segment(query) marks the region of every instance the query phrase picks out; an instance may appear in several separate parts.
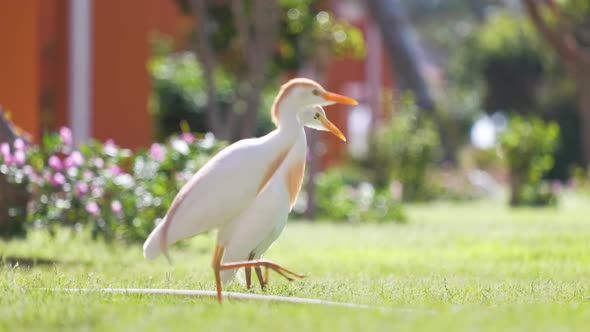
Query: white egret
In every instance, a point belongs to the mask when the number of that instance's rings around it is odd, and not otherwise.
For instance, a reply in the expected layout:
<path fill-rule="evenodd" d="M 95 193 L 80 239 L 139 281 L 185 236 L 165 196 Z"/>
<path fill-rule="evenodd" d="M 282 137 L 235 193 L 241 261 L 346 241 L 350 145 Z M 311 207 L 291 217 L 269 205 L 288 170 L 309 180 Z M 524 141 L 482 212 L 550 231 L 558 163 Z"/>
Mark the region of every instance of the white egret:
<path fill-rule="evenodd" d="M 263 190 L 286 157 L 289 151 L 294 145 L 302 128 L 297 116 L 307 108 L 315 106 L 325 106 L 337 103 L 356 105 L 356 100 L 327 91 L 317 83 L 309 79 L 296 78 L 283 85 L 273 104 L 272 111 L 273 117 L 278 125 L 277 129 L 263 137 L 241 140 L 227 147 L 218 153 L 199 170 L 188 183 L 181 188 L 163 219 L 150 234 L 143 247 L 144 258 L 152 259 L 163 253 L 167 256 L 167 248 L 175 242 L 214 229 L 222 227 L 245 211 L 254 201 L 257 195 Z M 290 272 L 275 264 L 265 261 L 249 262 L 242 266 L 225 267 L 221 262 L 224 252 L 224 246 L 217 244 L 214 255 L 213 264 L 216 280 L 218 301 L 221 301 L 221 290 L 220 271 L 242 267 L 266 266 L 280 273 Z"/>
<path fill-rule="evenodd" d="M 281 233 L 285 226 L 290 212 L 300 191 L 305 169 L 307 146 L 305 131 L 302 127 L 295 144 L 290 150 L 285 160 L 279 167 L 267 185 L 257 197 L 251 206 L 238 217 L 219 229 L 218 238 L 218 244 L 224 247 L 223 265 L 228 267 L 232 264 L 240 265 L 247 261 L 259 260 Z M 344 135 L 327 118 L 322 108 L 318 106 L 306 110 L 299 115 L 299 122 L 305 126 L 319 130 L 330 131 L 338 137 L 345 141 Z M 237 269 L 221 271 L 221 277 L 223 284 L 229 281 L 236 275 Z M 260 267 L 254 266 L 262 289 L 269 277 L 263 278 Z M 251 279 L 251 267 L 245 266 L 247 288 L 249 288 Z M 287 274 L 297 277 L 301 277 L 300 275 L 279 269 L 278 272 L 289 280 L 292 280 Z"/>

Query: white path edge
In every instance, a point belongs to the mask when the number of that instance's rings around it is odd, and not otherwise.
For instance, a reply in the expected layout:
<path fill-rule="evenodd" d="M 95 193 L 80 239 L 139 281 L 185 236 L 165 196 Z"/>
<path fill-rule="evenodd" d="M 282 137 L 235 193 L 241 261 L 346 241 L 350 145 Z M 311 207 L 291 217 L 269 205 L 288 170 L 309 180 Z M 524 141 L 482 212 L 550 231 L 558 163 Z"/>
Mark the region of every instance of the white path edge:
<path fill-rule="evenodd" d="M 420 313 L 433 314 L 434 311 L 405 308 L 397 308 L 379 307 L 353 303 L 330 301 L 318 299 L 279 296 L 275 295 L 266 295 L 252 294 L 233 292 L 222 292 L 222 296 L 227 299 L 248 300 L 260 300 L 289 303 L 321 305 L 347 307 L 365 309 L 377 309 L 410 313 Z M 216 297 L 216 291 L 200 290 L 166 289 L 144 288 L 43 288 L 43 290 L 58 292 L 102 293 L 127 294 L 165 295 L 174 295 L 196 297 Z"/>

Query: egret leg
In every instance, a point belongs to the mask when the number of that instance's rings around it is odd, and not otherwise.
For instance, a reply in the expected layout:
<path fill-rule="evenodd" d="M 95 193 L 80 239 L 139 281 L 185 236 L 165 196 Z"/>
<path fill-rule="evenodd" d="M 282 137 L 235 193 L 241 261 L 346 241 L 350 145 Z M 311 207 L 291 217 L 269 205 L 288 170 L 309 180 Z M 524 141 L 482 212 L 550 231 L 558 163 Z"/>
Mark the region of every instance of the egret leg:
<path fill-rule="evenodd" d="M 251 287 L 251 267 L 246 267 L 245 270 L 246 285 L 247 289 L 250 289 Z"/>
<path fill-rule="evenodd" d="M 251 267 L 245 267 L 245 271 L 246 283 L 247 289 L 250 289 L 251 287 Z M 255 254 L 251 253 L 248 258 L 248 261 L 250 261 L 253 259 L 254 255 Z"/>
<path fill-rule="evenodd" d="M 268 281 L 268 269 L 269 268 L 265 269 L 266 278 L 263 278 L 261 268 L 258 266 L 254 268 L 258 279 L 262 290 L 263 289 L 264 289 Z"/>
<path fill-rule="evenodd" d="M 224 252 L 224 248 L 222 246 L 218 245 L 217 245 L 215 249 L 212 265 L 214 272 L 216 283 L 217 299 L 220 304 L 222 303 L 222 289 L 220 271 L 221 261 L 223 257 Z"/>

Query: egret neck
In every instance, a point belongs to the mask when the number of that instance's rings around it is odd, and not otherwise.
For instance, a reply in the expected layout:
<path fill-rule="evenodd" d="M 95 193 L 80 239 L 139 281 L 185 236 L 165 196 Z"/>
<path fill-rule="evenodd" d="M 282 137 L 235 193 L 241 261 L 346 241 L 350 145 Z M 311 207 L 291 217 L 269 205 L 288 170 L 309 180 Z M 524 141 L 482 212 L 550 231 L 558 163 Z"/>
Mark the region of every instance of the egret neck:
<path fill-rule="evenodd" d="M 303 129 L 303 126 L 298 119 L 297 114 L 304 109 L 297 101 L 287 97 L 278 99 L 273 106 L 276 110 L 276 114 L 278 114 L 278 128 L 268 135 L 268 140 L 264 143 L 267 150 L 273 153 L 264 175 L 263 179 L 258 189 L 258 194 L 265 187 L 281 164 L 283 163 L 289 151 L 295 143 L 297 138 Z"/>

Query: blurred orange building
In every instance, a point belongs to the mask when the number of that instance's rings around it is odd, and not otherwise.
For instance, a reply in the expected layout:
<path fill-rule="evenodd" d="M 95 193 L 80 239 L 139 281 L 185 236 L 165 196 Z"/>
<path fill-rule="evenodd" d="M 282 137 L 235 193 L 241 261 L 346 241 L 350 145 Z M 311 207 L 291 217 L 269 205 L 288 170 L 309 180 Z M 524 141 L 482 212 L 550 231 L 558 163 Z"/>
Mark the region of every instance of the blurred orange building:
<path fill-rule="evenodd" d="M 192 25 L 192 19 L 182 15 L 173 0 L 23 0 L 19 1 L 0 1 L 0 105 L 11 112 L 14 122 L 38 139 L 43 131 L 64 125 L 72 127 L 75 140 L 82 141 L 92 137 L 103 140 L 111 138 L 121 145 L 132 148 L 149 145 L 152 137 L 152 121 L 148 111 L 150 81 L 146 66 L 150 53 L 150 35 L 156 31 L 174 37 L 180 45 L 184 43 Z M 353 96 L 362 103 L 353 110 L 372 114 L 372 118 L 379 117 L 382 87 L 392 86 L 391 75 L 381 44 L 381 37 L 361 1 L 328 1 L 327 8 L 364 31 L 367 45 L 367 56 L 363 59 L 347 59 L 335 60 L 329 65 L 324 82 L 328 89 Z M 342 158 L 347 147 L 334 137 L 322 134 L 322 139 L 331 153 L 323 157 L 324 166 Z M 348 129 L 354 127 L 347 109 L 334 106 L 328 110 L 330 118 L 352 139 Z"/>
<path fill-rule="evenodd" d="M 392 69 L 382 42 L 382 37 L 378 27 L 369 13 L 363 1 L 351 1 L 329 0 L 327 9 L 333 12 L 335 16 L 348 22 L 363 31 L 366 49 L 366 57 L 359 59 L 352 59 L 348 58 L 336 59 L 329 64 L 324 84 L 328 89 L 342 93 L 355 98 L 360 104 L 352 108 L 344 105 L 329 106 L 328 115 L 348 138 L 348 143 L 344 144 L 335 136 L 325 133 L 321 133 L 321 140 L 326 146 L 324 150 L 328 152 L 322 158 L 322 169 L 345 159 L 349 153 L 363 155 L 366 151 L 370 132 L 383 116 L 383 99 L 382 92 L 386 89 L 391 91 L 394 84 Z M 357 113 L 354 117 L 351 112 Z"/>
<path fill-rule="evenodd" d="M 43 130 L 65 125 L 73 127 L 75 138 L 79 141 L 94 137 L 101 139 L 113 138 L 122 145 L 130 147 L 145 146 L 150 142 L 152 128 L 151 119 L 147 111 L 150 83 L 146 65 L 150 52 L 149 38 L 152 32 L 157 31 L 174 36 L 182 37 L 190 27 L 186 22 L 191 20 L 182 16 L 172 0 L 24 0 L 20 1 L 0 1 L 0 104 L 10 112 L 15 123 L 38 139 Z"/>

